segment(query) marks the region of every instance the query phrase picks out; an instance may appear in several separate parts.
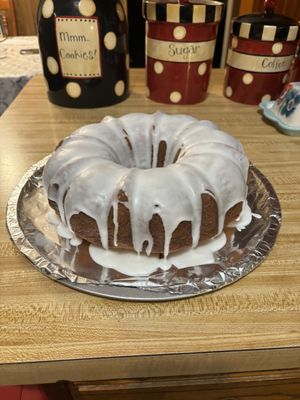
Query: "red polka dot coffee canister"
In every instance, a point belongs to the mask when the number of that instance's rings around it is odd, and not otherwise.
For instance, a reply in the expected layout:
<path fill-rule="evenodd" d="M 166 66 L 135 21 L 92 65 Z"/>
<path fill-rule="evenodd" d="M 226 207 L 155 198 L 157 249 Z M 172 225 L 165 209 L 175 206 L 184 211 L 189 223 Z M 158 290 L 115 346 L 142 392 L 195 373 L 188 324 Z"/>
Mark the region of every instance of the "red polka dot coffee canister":
<path fill-rule="evenodd" d="M 276 0 L 265 0 L 265 12 L 261 14 L 252 14 L 241 16 L 233 20 L 231 37 L 229 43 L 225 81 L 224 88 L 224 96 L 234 101 L 252 105 L 257 105 L 263 100 L 271 100 L 275 99 L 279 96 L 288 80 L 288 73 L 296 51 L 299 28 L 298 23 L 292 19 L 281 15 L 275 14 L 274 11 L 276 4 Z"/>
<path fill-rule="evenodd" d="M 163 103 L 190 104 L 201 102 L 206 98 L 215 46 L 218 24 L 220 20 L 222 11 L 222 2 L 206 0 L 184 1 L 165 1 L 143 0 L 143 14 L 146 21 L 146 67 L 148 96 L 152 100 Z"/>

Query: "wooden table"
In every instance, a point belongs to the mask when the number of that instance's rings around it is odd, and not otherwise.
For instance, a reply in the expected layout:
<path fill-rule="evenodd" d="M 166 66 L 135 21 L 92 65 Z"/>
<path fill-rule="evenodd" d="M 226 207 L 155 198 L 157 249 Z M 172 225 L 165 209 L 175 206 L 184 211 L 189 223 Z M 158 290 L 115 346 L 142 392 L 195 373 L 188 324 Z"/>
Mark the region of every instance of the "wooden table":
<path fill-rule="evenodd" d="M 191 106 L 165 105 L 155 103 L 145 98 L 144 70 L 132 71 L 132 94 L 127 101 L 109 108 L 78 110 L 64 108 L 53 105 L 47 100 L 45 85 L 42 76 L 34 77 L 0 119 L 0 194 L 0 256 L 0 385 L 45 382 L 54 382 L 58 380 L 83 381 L 120 379 L 128 383 L 137 378 L 155 379 L 159 377 L 165 382 L 217 383 L 215 376 L 222 376 L 221 382 L 236 382 L 253 380 L 291 380 L 300 394 L 300 145 L 300 139 L 282 135 L 272 126 L 264 122 L 256 107 L 233 103 L 221 96 L 223 71 L 213 71 L 208 99 L 203 103 Z M 62 138 L 81 125 L 99 121 L 107 114 L 119 116 L 131 111 L 153 112 L 157 110 L 173 113 L 187 113 L 199 118 L 213 120 L 223 129 L 241 140 L 250 159 L 272 182 L 281 202 L 283 221 L 278 240 L 268 259 L 252 273 L 236 283 L 219 291 L 186 300 L 158 303 L 138 303 L 110 300 L 77 292 L 47 278 L 33 268 L 11 243 L 5 225 L 5 209 L 10 193 L 26 170 L 34 163 L 50 153 Z"/>

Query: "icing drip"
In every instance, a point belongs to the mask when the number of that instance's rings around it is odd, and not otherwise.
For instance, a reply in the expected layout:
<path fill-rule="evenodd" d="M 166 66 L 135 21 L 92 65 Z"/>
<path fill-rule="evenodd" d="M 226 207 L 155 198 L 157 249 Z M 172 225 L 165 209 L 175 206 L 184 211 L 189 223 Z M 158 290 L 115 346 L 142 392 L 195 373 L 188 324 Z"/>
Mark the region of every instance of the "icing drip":
<path fill-rule="evenodd" d="M 133 247 L 137 253 L 141 252 L 146 244 L 146 254 L 151 254 L 153 239 L 148 225 L 154 214 L 158 214 L 162 221 L 165 233 L 164 248 L 164 256 L 167 257 L 172 234 L 179 224 L 184 221 L 192 222 L 192 247 L 196 247 L 201 237 L 201 194 L 208 193 L 215 198 L 218 209 L 218 234 L 222 233 L 226 212 L 239 202 L 245 203 L 247 192 L 247 176 L 249 163 L 241 145 L 236 139 L 218 129 L 216 125 L 208 121 L 200 121 L 190 116 L 182 115 L 167 115 L 159 112 L 152 115 L 137 113 L 129 114 L 119 118 L 106 117 L 101 123 L 84 126 L 65 139 L 63 143 L 54 153 L 45 166 L 43 178 L 48 197 L 57 204 L 62 221 L 71 230 L 70 221 L 72 215 L 82 212 L 94 219 L 98 226 L 101 242 L 104 249 L 108 249 L 108 235 L 107 222 L 109 213 L 113 208 L 114 236 L 114 245 L 118 246 L 118 194 L 123 191 L 127 199 L 121 203 L 129 209 L 130 215 Z M 165 156 L 163 168 L 159 168 L 158 150 L 161 142 L 165 142 Z"/>
<path fill-rule="evenodd" d="M 98 246 L 92 245 L 89 246 L 89 253 L 94 262 L 102 266 L 108 268 L 112 268 L 123 274 L 130 276 L 147 276 L 159 269 L 166 271 L 173 266 L 179 269 L 200 265 L 212 264 L 215 262 L 214 253 L 222 248 L 226 242 L 226 236 L 223 232 L 221 235 L 194 249 L 179 252 L 169 256 L 167 259 L 161 259 L 156 255 L 144 256 L 146 255 L 137 255 L 133 252 L 116 250 L 104 250 Z"/>
<path fill-rule="evenodd" d="M 69 239 L 72 246 L 79 246 L 82 242 L 82 240 L 75 235 L 66 225 L 64 225 L 60 218 L 57 216 L 53 210 L 50 210 L 47 216 L 49 222 L 55 229 L 55 230 L 60 237 L 67 239 Z"/>
<path fill-rule="evenodd" d="M 89 245 L 89 253 L 91 258 L 98 264 L 107 268 L 112 268 L 123 274 L 130 276 L 147 276 L 159 269 L 166 271 L 173 266 L 179 269 L 196 266 L 206 265 L 215 263 L 215 253 L 224 247 L 226 243 L 226 237 L 225 233 L 221 233 L 220 235 L 195 248 L 178 252 L 174 254 L 170 254 L 167 259 L 161 258 L 157 255 L 152 255 L 148 256 L 142 255 L 136 255 L 135 253 L 128 251 L 112 250 L 106 251 L 95 245 Z M 262 218 L 259 214 L 252 213 L 247 201 L 238 219 L 230 225 L 240 231 L 246 228 L 250 223 L 253 218 Z"/>
<path fill-rule="evenodd" d="M 244 230 L 250 223 L 252 221 L 253 217 L 257 219 L 261 219 L 262 217 L 260 214 L 254 213 L 251 210 L 247 202 L 245 203 L 244 203 L 242 211 L 239 217 L 232 223 L 227 225 L 229 227 L 233 227 L 240 231 Z"/>

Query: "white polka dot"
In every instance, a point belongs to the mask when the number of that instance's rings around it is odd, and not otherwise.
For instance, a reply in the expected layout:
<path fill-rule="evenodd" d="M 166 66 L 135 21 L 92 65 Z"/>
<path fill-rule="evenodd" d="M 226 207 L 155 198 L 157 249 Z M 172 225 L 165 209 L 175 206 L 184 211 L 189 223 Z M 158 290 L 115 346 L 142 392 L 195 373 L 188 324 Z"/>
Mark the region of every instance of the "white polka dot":
<path fill-rule="evenodd" d="M 174 28 L 173 33 L 174 38 L 178 40 L 182 40 L 186 35 L 186 31 L 185 27 L 181 26 L 178 26 Z"/>
<path fill-rule="evenodd" d="M 59 66 L 57 62 L 54 57 L 49 56 L 47 59 L 47 67 L 51 74 L 55 75 L 56 74 L 59 72 Z"/>
<path fill-rule="evenodd" d="M 282 51 L 283 47 L 283 44 L 279 42 L 275 43 L 274 43 L 272 47 L 272 50 L 273 54 L 278 54 Z"/>
<path fill-rule="evenodd" d="M 233 93 L 232 88 L 229 86 L 227 86 L 225 92 L 225 93 L 227 97 L 231 97 Z"/>
<path fill-rule="evenodd" d="M 201 63 L 198 68 L 198 73 L 201 77 L 202 76 L 206 73 L 207 69 L 207 65 L 204 61 L 204 63 Z"/>
<path fill-rule="evenodd" d="M 238 45 L 238 41 L 237 37 L 233 37 L 232 40 L 231 45 L 232 49 L 236 48 Z"/>
<path fill-rule="evenodd" d="M 124 93 L 125 89 L 125 85 L 124 81 L 120 80 L 115 84 L 114 90 L 116 95 L 118 96 L 122 96 Z"/>
<path fill-rule="evenodd" d="M 104 37 L 104 43 L 105 47 L 109 50 L 113 50 L 116 46 L 117 42 L 117 38 L 114 32 L 108 32 Z"/>
<path fill-rule="evenodd" d="M 244 74 L 242 78 L 243 82 L 245 85 L 249 85 L 253 82 L 254 78 L 252 74 L 251 73 L 248 73 Z"/>
<path fill-rule="evenodd" d="M 69 82 L 66 86 L 66 90 L 69 96 L 73 98 L 78 98 L 81 94 L 81 88 L 79 84 L 75 82 Z"/>
<path fill-rule="evenodd" d="M 126 63 L 126 67 L 129 71 L 130 67 L 130 58 L 129 54 L 126 54 L 125 65 Z"/>
<path fill-rule="evenodd" d="M 172 91 L 174 92 L 171 92 L 170 96 L 170 100 L 172 103 L 176 103 L 181 102 L 179 101 L 183 98 L 182 97 L 181 93 L 177 91 Z"/>
<path fill-rule="evenodd" d="M 156 74 L 161 74 L 164 70 L 164 65 L 160 62 L 158 61 L 154 63 L 154 70 Z"/>
<path fill-rule="evenodd" d="M 146 97 L 149 97 L 150 95 L 150 91 L 149 87 L 146 86 L 145 89 L 145 93 Z"/>
<path fill-rule="evenodd" d="M 49 18 L 53 15 L 54 11 L 54 4 L 52 0 L 46 0 L 42 7 L 42 16 L 45 18 Z"/>
<path fill-rule="evenodd" d="M 261 98 L 262 103 L 264 101 L 270 101 L 271 100 L 271 96 L 268 94 L 267 94 L 265 95 Z"/>
<path fill-rule="evenodd" d="M 118 2 L 116 5 L 116 11 L 119 19 L 122 23 L 125 19 L 125 13 L 122 5 Z"/>
<path fill-rule="evenodd" d="M 282 82 L 283 84 L 287 83 L 288 79 L 288 74 L 285 74 L 283 77 Z"/>
<path fill-rule="evenodd" d="M 79 11 L 81 14 L 82 15 L 88 17 L 93 16 L 96 11 L 96 6 L 93 0 L 80 0 L 79 3 L 78 8 L 79 6 Z"/>

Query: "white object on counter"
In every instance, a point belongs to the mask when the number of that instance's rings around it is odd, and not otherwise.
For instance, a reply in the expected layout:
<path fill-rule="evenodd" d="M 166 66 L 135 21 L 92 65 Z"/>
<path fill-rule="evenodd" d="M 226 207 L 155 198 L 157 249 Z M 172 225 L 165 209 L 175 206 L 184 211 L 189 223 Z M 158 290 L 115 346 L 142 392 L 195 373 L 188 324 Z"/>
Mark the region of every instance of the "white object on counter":
<path fill-rule="evenodd" d="M 264 116 L 269 120 L 273 122 L 277 125 L 279 130 L 286 134 L 291 135 L 300 135 L 300 82 L 293 82 L 286 85 L 280 97 L 275 101 L 267 101 L 261 102 L 259 106 L 262 111 Z"/>

